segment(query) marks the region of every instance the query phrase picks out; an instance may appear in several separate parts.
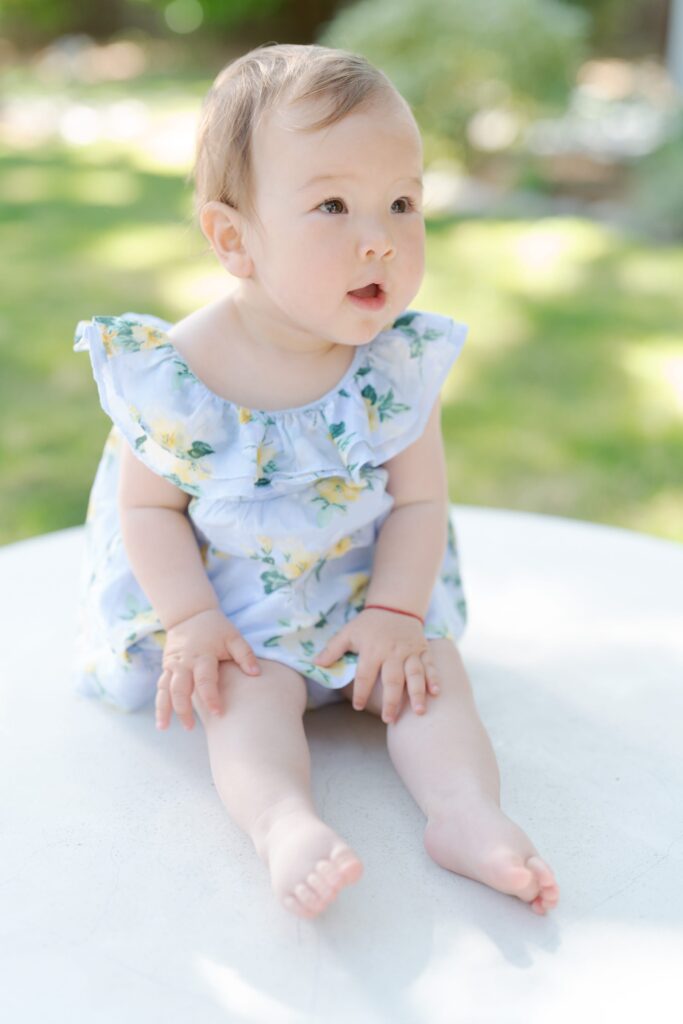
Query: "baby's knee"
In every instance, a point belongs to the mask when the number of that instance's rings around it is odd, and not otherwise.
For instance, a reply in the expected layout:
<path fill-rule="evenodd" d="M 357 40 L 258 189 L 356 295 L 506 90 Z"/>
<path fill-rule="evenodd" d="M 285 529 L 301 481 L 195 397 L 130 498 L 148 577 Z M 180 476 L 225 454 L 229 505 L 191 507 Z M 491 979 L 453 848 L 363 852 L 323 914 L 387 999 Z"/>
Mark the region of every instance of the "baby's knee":
<path fill-rule="evenodd" d="M 220 662 L 218 684 L 222 699 L 229 701 L 247 701 L 251 703 L 262 700 L 270 709 L 274 706 L 282 709 L 291 708 L 303 715 L 306 706 L 307 694 L 305 679 L 300 673 L 286 665 L 277 661 L 256 656 L 261 670 L 258 675 L 247 674 L 233 661 Z"/>

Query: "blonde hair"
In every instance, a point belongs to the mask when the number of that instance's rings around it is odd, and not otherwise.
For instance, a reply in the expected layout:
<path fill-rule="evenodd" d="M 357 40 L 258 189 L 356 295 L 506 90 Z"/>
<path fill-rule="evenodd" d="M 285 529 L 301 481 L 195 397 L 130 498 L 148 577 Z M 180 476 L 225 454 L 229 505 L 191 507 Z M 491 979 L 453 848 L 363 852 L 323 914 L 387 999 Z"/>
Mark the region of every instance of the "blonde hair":
<path fill-rule="evenodd" d="M 258 220 L 254 200 L 254 185 L 251 141 L 255 128 L 263 114 L 282 102 L 290 104 L 307 100 L 329 100 L 328 108 L 320 118 L 305 125 L 296 125 L 294 130 L 306 132 L 319 130 L 334 124 L 355 109 L 379 96 L 391 94 L 408 106 L 386 75 L 361 56 L 342 50 L 313 45 L 267 43 L 254 49 L 225 66 L 218 74 L 203 103 L 197 135 L 195 163 L 191 174 L 194 178 L 194 210 L 197 217 L 205 203 L 214 199 L 232 206 L 249 219 Z"/>

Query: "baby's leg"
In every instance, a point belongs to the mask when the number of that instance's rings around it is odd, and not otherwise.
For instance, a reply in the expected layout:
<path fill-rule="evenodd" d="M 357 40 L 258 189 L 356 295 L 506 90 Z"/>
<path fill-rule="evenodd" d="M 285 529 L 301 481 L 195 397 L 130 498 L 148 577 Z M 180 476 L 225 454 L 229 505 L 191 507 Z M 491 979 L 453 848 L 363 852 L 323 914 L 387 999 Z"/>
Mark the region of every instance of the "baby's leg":
<path fill-rule="evenodd" d="M 306 688 L 302 675 L 275 661 L 258 658 L 262 674 L 248 677 L 233 661 L 219 663 L 219 683 L 223 710 L 219 718 L 209 713 L 195 692 L 191 700 L 206 732 L 213 778 L 220 796 L 232 820 L 250 836 L 261 859 L 268 865 L 273 891 L 286 908 L 303 917 L 314 917 L 330 903 L 342 887 L 360 878 L 363 866 L 353 850 L 315 813 L 310 784 L 310 757 L 302 720 L 306 704 Z"/>
<path fill-rule="evenodd" d="M 413 711 L 404 692 L 404 700 L 397 721 L 387 726 L 387 746 L 394 766 L 428 819 L 424 839 L 427 852 L 439 865 L 529 902 L 535 912 L 543 914 L 557 903 L 559 891 L 553 874 L 523 830 L 509 819 L 500 808 L 500 778 L 493 748 L 477 712 L 470 684 L 457 648 L 448 638 L 429 640 L 430 652 L 440 678 L 440 695 L 427 698 L 425 713 L 418 715 Z M 382 682 L 378 679 L 366 708 L 381 716 L 382 702 Z M 345 689 L 345 696 L 351 697 L 351 687 Z"/>

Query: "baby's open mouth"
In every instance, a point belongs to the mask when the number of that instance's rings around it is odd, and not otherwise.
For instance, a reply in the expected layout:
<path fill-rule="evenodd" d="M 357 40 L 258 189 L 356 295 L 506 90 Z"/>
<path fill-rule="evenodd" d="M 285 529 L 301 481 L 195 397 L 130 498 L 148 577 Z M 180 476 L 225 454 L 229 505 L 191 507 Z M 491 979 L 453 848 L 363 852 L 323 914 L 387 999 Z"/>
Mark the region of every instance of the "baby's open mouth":
<path fill-rule="evenodd" d="M 364 287 L 351 291 L 348 293 L 360 298 L 373 298 L 378 296 L 381 292 L 381 288 L 377 283 L 372 283 Z"/>

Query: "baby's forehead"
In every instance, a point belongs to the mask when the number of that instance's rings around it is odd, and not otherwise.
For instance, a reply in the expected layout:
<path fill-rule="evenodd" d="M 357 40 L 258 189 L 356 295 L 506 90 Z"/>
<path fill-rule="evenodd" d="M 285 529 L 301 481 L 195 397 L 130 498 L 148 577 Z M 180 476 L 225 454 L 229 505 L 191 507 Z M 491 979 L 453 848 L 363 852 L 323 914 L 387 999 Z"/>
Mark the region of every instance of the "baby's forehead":
<path fill-rule="evenodd" d="M 305 103 L 289 104 L 283 103 L 264 112 L 255 127 L 251 144 L 256 172 L 299 181 L 303 171 L 309 172 L 313 166 L 317 173 L 334 172 L 350 153 L 355 155 L 354 138 L 362 136 L 367 155 L 368 142 L 373 149 L 398 145 L 401 162 L 411 169 L 411 173 L 419 175 L 422 161 L 422 146 L 420 132 L 410 109 L 404 101 L 390 96 L 377 98 L 354 109 L 323 129 L 306 130 L 328 112 L 324 105 Z"/>

